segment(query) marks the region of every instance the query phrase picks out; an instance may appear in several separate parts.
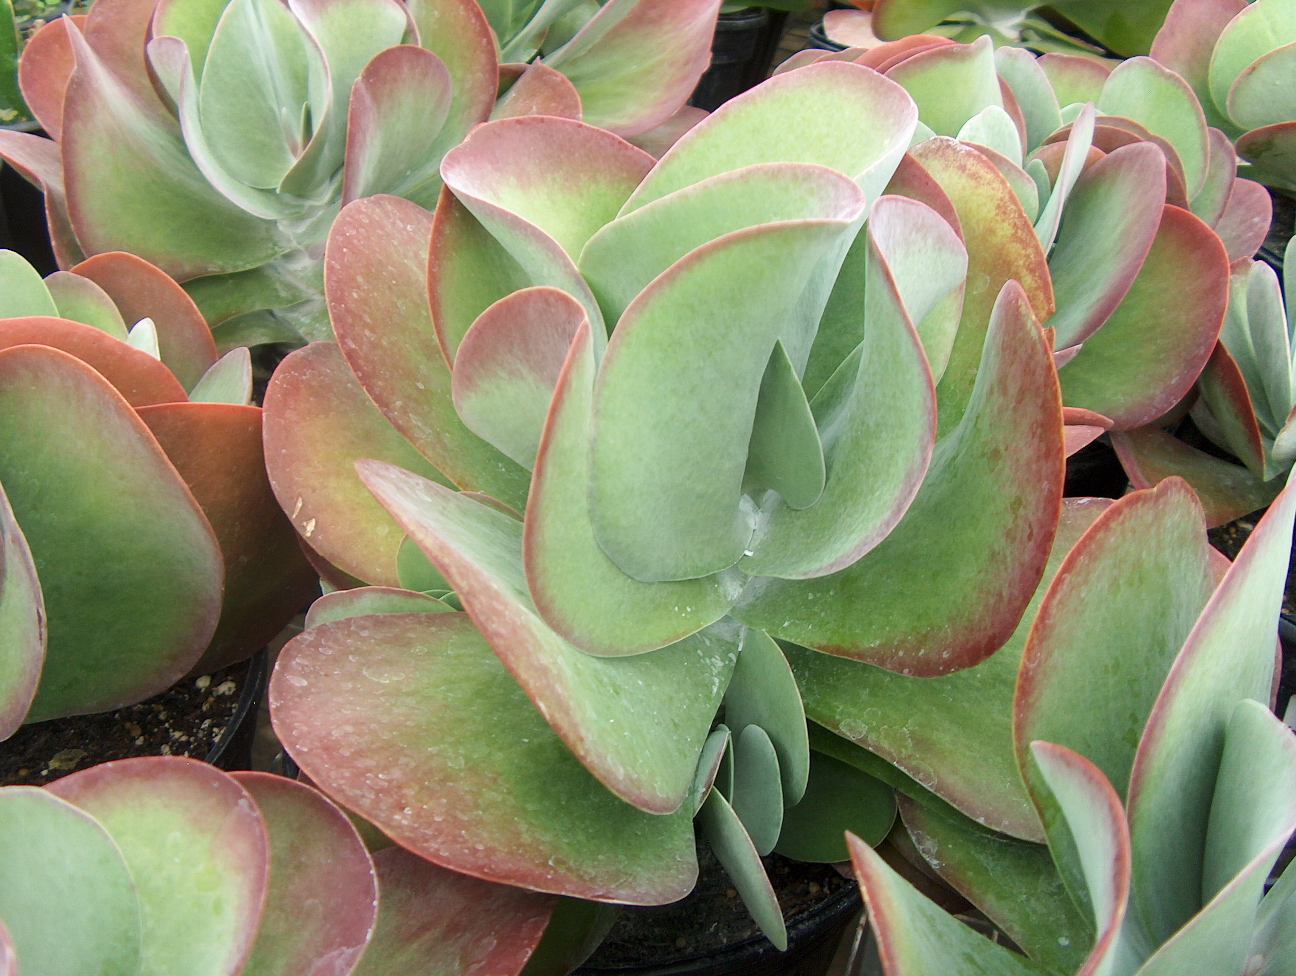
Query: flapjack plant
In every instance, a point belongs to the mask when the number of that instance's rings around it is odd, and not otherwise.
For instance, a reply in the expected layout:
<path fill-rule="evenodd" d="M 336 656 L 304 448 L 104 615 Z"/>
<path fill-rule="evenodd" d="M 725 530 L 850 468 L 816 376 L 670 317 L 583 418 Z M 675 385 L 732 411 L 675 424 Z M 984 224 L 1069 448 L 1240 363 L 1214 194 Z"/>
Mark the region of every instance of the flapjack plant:
<path fill-rule="evenodd" d="M 488 4 L 493 23 L 474 0 L 229 0 L 109 0 L 95 4 L 82 27 L 65 18 L 46 26 L 26 45 L 19 70 L 23 94 L 50 139 L 14 132 L 0 133 L 0 155 L 44 189 L 55 252 L 63 268 L 106 250 L 127 250 L 149 260 L 186 285 L 225 348 L 268 341 L 301 342 L 330 336 L 320 289 L 322 247 L 341 205 L 370 193 L 394 193 L 431 207 L 440 188 L 440 158 L 474 126 L 492 116 L 542 112 L 579 117 L 630 137 L 652 130 L 681 108 L 706 65 L 719 0 L 615 0 L 602 7 L 552 0 L 541 5 Z M 545 36 L 583 20 L 583 25 L 535 65 L 499 65 L 494 25 L 509 56 L 528 57 Z"/>
<path fill-rule="evenodd" d="M 1152 56 L 1184 77 L 1196 91 L 1210 123 L 1235 140 L 1238 153 L 1246 162 L 1245 175 L 1276 188 L 1296 193 L 1296 4 L 1283 0 L 1175 0 L 1151 48 Z"/>
<path fill-rule="evenodd" d="M 1220 525 L 1264 507 L 1279 493 L 1296 457 L 1296 395 L 1293 391 L 1294 363 L 1292 345 L 1296 316 L 1285 303 L 1276 273 L 1264 262 L 1243 260 L 1233 264 L 1228 312 L 1220 341 L 1197 384 L 1190 415 L 1198 431 L 1242 463 L 1233 463 L 1186 444 L 1156 424 L 1112 435 L 1112 441 L 1135 487 L 1148 487 L 1175 473 L 1187 480 L 1202 499 L 1209 525 Z M 1285 272 L 1285 289 L 1289 296 L 1296 274 Z"/>
<path fill-rule="evenodd" d="M 283 628 L 313 592 L 316 580 L 274 498 L 263 468 L 260 408 L 249 405 L 252 376 L 246 349 L 218 359 L 208 327 L 184 291 L 161 271 L 129 253 L 105 253 L 44 279 L 14 252 L 0 251 L 0 649 L 0 740 L 22 723 L 117 708 L 157 694 L 188 673 L 206 673 L 249 657 Z"/>
<path fill-rule="evenodd" d="M 381 975 L 402 972 L 516 972 L 531 954 L 551 917 L 556 899 L 453 874 L 395 847 L 370 854 L 348 818 L 318 791 L 289 779 L 260 772 L 226 772 L 178 756 L 120 760 L 79 771 L 44 787 L 0 788 L 0 868 L 7 880 L 0 894 L 0 972 L 37 976 L 95 973 L 148 976 L 186 972 L 198 976 L 291 976 L 302 973 Z"/>
<path fill-rule="evenodd" d="M 272 714 L 282 742 L 321 788 L 417 854 L 477 877 L 593 900 L 656 904 L 683 896 L 694 884 L 694 814 L 767 934 L 780 942 L 783 922 L 756 855 L 777 846 L 796 856 L 842 857 L 840 811 L 817 815 L 800 797 L 857 796 L 849 816 L 883 838 L 895 810 L 888 789 L 831 756 L 812 754 L 798 694 L 774 636 L 925 676 L 971 666 L 1008 638 L 1042 571 L 1060 506 L 1063 420 L 1054 364 L 1037 320 L 1053 310 L 1042 246 L 1007 183 L 981 154 L 947 139 L 906 155 L 918 110 L 899 86 L 855 64 L 823 64 L 780 76 L 721 107 L 656 160 L 615 136 L 571 120 L 535 118 L 488 122 L 446 157 L 436 215 L 390 196 L 352 202 L 335 221 L 326 253 L 325 287 L 338 343 L 314 343 L 285 359 L 267 391 L 267 463 L 279 499 L 336 584 L 371 584 L 326 596 L 282 655 L 271 685 Z"/>
<path fill-rule="evenodd" d="M 890 976 L 919 972 L 962 974 L 1204 974 L 1238 976 L 1288 972 L 1295 963 L 1296 873 L 1287 870 L 1266 895 L 1266 879 L 1296 826 L 1296 736 L 1269 710 L 1276 685 L 1276 625 L 1288 565 L 1296 490 L 1279 496 L 1231 566 L 1207 545 L 1201 508 L 1183 480 L 1172 479 L 1119 500 L 1070 499 L 1051 573 L 1015 638 L 981 666 L 940 679 L 940 689 L 805 651 L 791 657 L 810 714 L 871 748 L 905 740 L 906 762 L 928 764 L 921 783 L 902 784 L 901 812 L 908 830 L 930 867 L 993 920 L 1025 955 L 1016 954 L 965 927 L 914 890 L 862 843 L 851 844 L 883 972 Z M 847 730 L 826 710 L 851 700 L 878 713 L 867 729 Z"/>

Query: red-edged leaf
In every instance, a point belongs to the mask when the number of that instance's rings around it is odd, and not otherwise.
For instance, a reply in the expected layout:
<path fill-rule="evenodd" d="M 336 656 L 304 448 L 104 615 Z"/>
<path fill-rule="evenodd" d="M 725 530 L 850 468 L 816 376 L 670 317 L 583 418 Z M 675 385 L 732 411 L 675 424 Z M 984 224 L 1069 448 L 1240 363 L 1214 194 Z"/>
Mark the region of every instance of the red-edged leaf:
<path fill-rule="evenodd" d="M 1296 154 L 1296 121 L 1277 123 L 1250 130 L 1238 138 L 1236 145 L 1239 155 L 1252 164 L 1249 174 L 1268 184 L 1291 192 L 1296 190 L 1296 169 L 1292 161 Z"/>
<path fill-rule="evenodd" d="M 380 851 L 374 858 L 381 894 L 378 924 L 373 939 L 352 976 L 440 976 L 451 973 L 470 973 L 474 976 L 518 976 L 544 933 L 557 900 L 552 897 L 451 872 L 398 847 Z"/>
<path fill-rule="evenodd" d="M 1113 431 L 1111 435 L 1113 445 L 1134 488 L 1151 488 L 1171 476 L 1179 476 L 1190 484 L 1201 502 L 1208 527 L 1221 525 L 1268 505 L 1282 488 L 1280 478 L 1265 483 L 1244 467 L 1218 458 L 1190 446 L 1153 425 L 1125 431 Z"/>
<path fill-rule="evenodd" d="M 258 407 L 216 403 L 172 403 L 142 408 L 138 411 L 203 510 L 219 541 L 226 569 L 221 620 L 206 652 L 194 667 L 194 673 L 205 674 L 249 657 L 279 633 L 310 599 L 317 586 L 316 576 L 297 544 L 296 533 L 278 505 L 266 475 L 262 446 L 262 411 Z"/>
<path fill-rule="evenodd" d="M 111 762 L 81 770 L 50 784 L 46 789 L 90 814 L 107 830 L 120 849 L 135 880 L 142 906 L 142 971 L 239 976 L 253 945 L 267 892 L 270 849 L 264 821 L 250 795 L 235 780 L 214 767 L 183 757 L 145 757 Z"/>
<path fill-rule="evenodd" d="M 906 153 L 902 158 L 885 190 L 886 194 L 905 196 L 923 203 L 935 210 L 949 223 L 961 240 L 964 239 L 960 218 L 953 202 L 937 180 L 911 154 Z"/>
<path fill-rule="evenodd" d="M 277 734 L 310 778 L 339 802 L 373 823 L 404 847 L 445 866 L 483 879 L 597 900 L 660 904 L 684 896 L 697 880 L 690 806 L 668 817 L 645 813 L 616 798 L 586 770 L 547 724 L 464 613 L 356 616 L 311 628 L 289 642 L 281 653 L 270 686 L 270 706 Z"/>
<path fill-rule="evenodd" d="M 150 35 L 150 27 L 157 0 L 110 0 L 98 9 L 91 9 L 82 27 L 87 44 L 115 78 L 124 84 L 147 111 L 159 116 L 167 110 L 154 87 L 150 70 L 146 62 L 145 45 Z"/>
<path fill-rule="evenodd" d="M 496 104 L 491 117 L 495 119 L 531 115 L 542 115 L 562 117 L 580 120 L 582 116 L 582 105 L 579 93 L 567 76 L 541 62 L 529 64 L 522 75 Z"/>
<path fill-rule="evenodd" d="M 67 207 L 61 155 L 58 144 L 51 140 L 25 133 L 0 129 L 0 155 L 26 179 L 40 188 L 45 197 L 45 206 L 52 247 L 60 268 L 68 269 L 86 256 L 73 230 Z"/>
<path fill-rule="evenodd" d="M 0 485 L 0 742 L 8 738 L 23 722 L 37 689 L 45 653 L 45 620 L 40 585 L 30 551 L 3 490 Z"/>
<path fill-rule="evenodd" d="M 425 593 L 393 587 L 360 586 L 351 589 L 339 590 L 326 594 L 312 604 L 305 618 L 305 627 L 309 628 L 332 620 L 383 613 L 424 613 L 453 611 L 451 607 Z"/>
<path fill-rule="evenodd" d="M 62 17 L 46 24 L 33 34 L 24 45 L 18 71 L 18 81 L 27 106 L 49 136 L 56 141 L 60 138 L 64 95 L 75 64 L 71 43 L 65 31 L 75 28 Z"/>
<path fill-rule="evenodd" d="M 1212 417 L 1223 431 L 1230 451 L 1243 462 L 1252 473 L 1262 479 L 1264 475 L 1266 453 L 1261 433 L 1245 380 L 1235 360 L 1220 341 L 1215 347 L 1198 381 L 1198 390 Z"/>
<path fill-rule="evenodd" d="M 496 99 L 499 75 L 496 41 L 481 7 L 473 0 L 411 0 L 407 5 L 418 30 L 420 45 L 436 54 L 449 70 L 452 81 L 452 98 L 448 116 L 433 150 L 438 157 L 460 143 L 472 128 L 488 118 Z"/>
<path fill-rule="evenodd" d="M 1063 412 L 1065 452 L 1068 457 L 1112 428 L 1112 420 L 1091 410 L 1064 406 Z"/>
<path fill-rule="evenodd" d="M 344 813 L 315 790 L 289 779 L 262 772 L 237 772 L 231 776 L 250 794 L 265 821 L 269 839 L 269 884 L 255 944 L 242 976 L 321 976 L 325 973 L 351 973 L 373 933 L 378 914 L 378 881 L 373 864 L 358 833 Z"/>
<path fill-rule="evenodd" d="M 520 510 L 526 504 L 527 472 L 472 432 L 461 422 L 453 406 L 450 371 L 439 349 L 428 310 L 425 256 L 431 231 L 431 215 L 411 202 L 385 195 L 352 202 L 334 222 L 325 256 L 325 292 L 340 350 L 360 384 L 393 427 L 459 488 L 484 492 Z"/>
<path fill-rule="evenodd" d="M 691 106 L 685 105 L 669 118 L 657 126 L 639 135 L 631 137 L 627 140 L 659 160 L 686 132 L 709 115 L 705 110 Z"/>
<path fill-rule="evenodd" d="M 172 373 L 160 361 L 95 327 L 65 319 L 47 316 L 33 316 L 24 318 L 0 319 L 0 349 L 29 344 L 39 344 L 59 349 L 79 359 L 99 372 L 133 406 L 187 401 L 185 392 Z"/>
<path fill-rule="evenodd" d="M 1248 5 L 1246 0 L 1176 0 L 1167 12 L 1162 26 L 1155 36 L 1150 52 L 1152 58 L 1180 75 L 1194 90 L 1212 126 L 1224 120 L 1210 95 L 1208 75 L 1210 62 L 1216 42 L 1228 22 Z"/>
<path fill-rule="evenodd" d="M 1214 229 L 1224 243 L 1230 262 L 1253 256 L 1265 240 L 1272 220 L 1272 199 L 1268 191 L 1260 184 L 1253 181 L 1238 178 L 1234 180 L 1230 196 L 1223 212 L 1214 225 Z"/>
<path fill-rule="evenodd" d="M 1228 303 L 1229 261 L 1218 238 L 1209 227 L 1189 211 L 1166 205 L 1153 243 L 1127 294 L 1099 330 L 1084 341 L 1082 349 L 1059 373 L 1065 403 L 1093 410 L 1112 419 L 1115 429 L 1130 429 L 1153 421 L 1172 407 L 1190 390 L 1216 345 Z"/>
<path fill-rule="evenodd" d="M 49 620 L 49 640 L 41 685 L 29 717 L 31 721 L 117 708 L 157 694 L 188 672 L 210 640 L 220 612 L 222 565 L 218 544 L 198 505 L 151 434 L 125 400 L 96 371 L 66 353 L 46 346 L 26 345 L 0 351 L 0 478 L 33 553 Z"/>
<path fill-rule="evenodd" d="M 1101 94 L 1102 88 L 1111 72 L 1111 67 L 1094 58 L 1056 53 L 1044 53 L 1037 62 L 1048 78 L 1056 94 L 1059 106 L 1082 102 L 1097 102 Z"/>
<path fill-rule="evenodd" d="M 972 666 L 987 657 L 1010 636 L 1043 574 L 1060 511 L 1063 473 L 1061 405 L 1052 361 L 1023 290 L 1010 281 L 995 304 L 969 405 L 958 427 L 938 444 L 922 488 L 893 532 L 855 564 L 831 576 L 805 581 L 758 580 L 748 587 L 733 614 L 779 638 L 908 674 L 932 676 Z"/>
<path fill-rule="evenodd" d="M 279 503 L 305 541 L 330 563 L 352 576 L 376 585 L 398 585 L 395 559 L 404 534 L 357 478 L 354 466 L 356 459 L 380 457 L 438 479 L 440 475 L 388 422 L 357 382 L 335 343 L 314 343 L 289 355 L 280 365 L 265 392 L 264 449 L 269 477 Z"/>
<path fill-rule="evenodd" d="M 157 330 L 161 359 L 186 389 L 190 390 L 217 359 L 217 349 L 205 321 L 194 302 L 180 286 L 162 270 L 135 255 L 122 252 L 110 252 L 96 255 L 76 265 L 70 270 L 93 281 L 113 299 L 128 329 L 145 316 L 151 318 Z"/>

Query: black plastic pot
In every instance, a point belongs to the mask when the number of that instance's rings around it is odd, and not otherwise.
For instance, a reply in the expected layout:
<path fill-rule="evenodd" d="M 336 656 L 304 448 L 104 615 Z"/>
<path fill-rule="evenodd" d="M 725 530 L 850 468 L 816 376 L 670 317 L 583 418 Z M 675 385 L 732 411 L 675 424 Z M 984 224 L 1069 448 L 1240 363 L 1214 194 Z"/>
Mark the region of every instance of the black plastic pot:
<path fill-rule="evenodd" d="M 250 769 L 252 748 L 256 730 L 258 708 L 266 689 L 268 676 L 268 653 L 263 649 L 249 660 L 248 667 L 235 711 L 228 724 L 204 758 L 206 762 L 224 770 L 231 771 Z"/>
<path fill-rule="evenodd" d="M 809 27 L 807 48 L 820 49 L 835 52 L 845 50 L 847 46 L 836 42 L 828 38 L 826 34 L 823 21 L 822 20 Z"/>
<path fill-rule="evenodd" d="M 718 19 L 712 45 L 711 67 L 702 75 L 690 99 L 690 105 L 710 111 L 763 80 L 768 73 L 786 20 L 786 13 L 751 7 L 736 12 L 721 14 Z"/>
<path fill-rule="evenodd" d="M 793 918 L 787 926 L 788 950 L 780 953 L 763 935 L 751 938 L 715 953 L 658 964 L 612 967 L 581 966 L 572 976 L 781 976 L 794 972 L 820 972 L 827 968 L 844 930 L 856 916 L 861 904 L 857 886 L 851 882 L 818 905 Z"/>

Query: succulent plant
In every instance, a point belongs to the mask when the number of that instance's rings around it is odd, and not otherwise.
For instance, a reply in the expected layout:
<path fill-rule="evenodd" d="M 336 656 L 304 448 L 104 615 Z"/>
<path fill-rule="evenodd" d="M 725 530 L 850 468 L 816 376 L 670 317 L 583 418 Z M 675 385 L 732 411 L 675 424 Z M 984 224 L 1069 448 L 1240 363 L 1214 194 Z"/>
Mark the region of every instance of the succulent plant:
<path fill-rule="evenodd" d="M 196 761 L 174 756 L 120 760 L 79 771 L 46 786 L 0 788 L 0 867 L 7 881 L 0 895 L 0 972 L 37 976 L 65 976 L 70 973 L 157 974 L 185 973 L 200 976 L 293 976 L 300 973 L 359 974 L 490 971 L 515 972 L 532 952 L 550 920 L 556 899 L 453 874 L 395 847 L 370 854 L 346 816 L 314 788 L 260 771 L 228 774 Z"/>
<path fill-rule="evenodd" d="M 1293 389 L 1293 311 L 1285 306 L 1277 275 L 1266 263 L 1243 259 L 1233 264 L 1228 312 L 1218 345 L 1198 381 L 1189 411 L 1196 430 L 1242 463 L 1234 463 L 1192 446 L 1157 424 L 1113 434 L 1111 439 L 1135 487 L 1148 487 L 1175 473 L 1187 480 L 1202 499 L 1209 525 L 1220 525 L 1264 507 L 1279 493 L 1296 458 L 1296 427 L 1291 424 L 1296 405 Z M 1287 294 L 1291 295 L 1292 272 L 1285 275 Z M 1181 409 L 1168 418 L 1182 424 Z"/>
<path fill-rule="evenodd" d="M 890 976 L 915 972 L 1023 974 L 1211 974 L 1215 976 L 1288 972 L 1295 961 L 1293 872 L 1287 871 L 1266 896 L 1266 879 L 1296 826 L 1296 736 L 1269 710 L 1276 685 L 1276 625 L 1288 565 L 1296 490 L 1280 494 L 1231 566 L 1206 544 L 1201 508 L 1183 480 L 1173 479 L 1117 500 L 1069 499 L 1047 579 L 1014 638 L 986 662 L 928 685 L 805 650 L 791 656 L 810 716 L 886 755 L 888 749 L 917 781 L 901 788 L 903 821 L 929 866 L 999 926 L 1024 957 L 975 933 L 914 890 L 862 843 L 851 844 L 883 972 Z M 849 703 L 874 710 L 867 728 L 848 729 L 840 720 Z"/>
<path fill-rule="evenodd" d="M 508 27 L 506 50 L 521 58 L 546 36 L 580 30 L 534 65 L 499 65 L 492 23 L 473 0 L 356 0 L 350 2 L 238 0 L 214 6 L 195 0 L 101 0 L 80 27 L 63 18 L 38 31 L 24 50 L 19 75 L 27 103 L 52 140 L 17 132 L 0 132 L 0 154 L 46 191 L 51 233 L 62 268 L 109 249 L 135 252 L 184 283 L 214 327 L 221 348 L 270 341 L 300 342 L 330 336 L 319 282 L 321 249 L 338 207 L 373 192 L 391 192 L 430 206 L 437 199 L 440 158 L 474 126 L 492 116 L 546 112 L 580 117 L 628 136 L 646 133 L 677 112 L 707 64 L 718 0 L 615 0 L 601 8 L 555 0 L 540 5 L 489 4 L 497 29 Z"/>
<path fill-rule="evenodd" d="M 1296 5 L 1288 0 L 1175 0 L 1153 45 L 1152 56 L 1187 79 L 1197 93 L 1209 122 L 1235 140 L 1238 154 L 1247 162 L 1246 175 L 1270 186 L 1296 192 L 1296 80 Z"/>
<path fill-rule="evenodd" d="M 205 673 L 248 657 L 282 629 L 315 589 L 313 574 L 271 492 L 262 457 L 260 408 L 248 405 L 252 372 L 246 349 L 217 360 L 211 334 L 184 290 L 158 269 L 127 253 L 104 253 L 44 280 L 14 252 L 0 251 L 0 556 L 0 738 L 6 738 L 23 722 L 119 708 L 160 692 L 188 673 Z"/>

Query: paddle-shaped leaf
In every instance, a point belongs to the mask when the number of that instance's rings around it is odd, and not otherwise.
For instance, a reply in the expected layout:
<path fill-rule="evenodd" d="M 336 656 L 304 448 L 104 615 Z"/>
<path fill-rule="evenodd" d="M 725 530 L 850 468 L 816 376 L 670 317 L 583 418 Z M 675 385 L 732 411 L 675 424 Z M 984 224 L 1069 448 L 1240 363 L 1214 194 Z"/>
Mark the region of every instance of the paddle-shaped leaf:
<path fill-rule="evenodd" d="M 364 460 L 356 466 L 368 486 L 448 580 L 482 633 L 571 749 L 607 787 L 628 802 L 654 813 L 670 813 L 682 804 L 694 777 L 699 753 L 737 657 L 737 635 L 733 626 L 701 632 L 651 654 L 618 659 L 593 657 L 568 644 L 539 618 L 527 590 L 522 563 L 522 526 L 507 515 L 388 464 Z M 628 711 L 621 700 L 632 695 L 638 707 Z"/>
<path fill-rule="evenodd" d="M 782 952 L 787 948 L 786 927 L 778 901 L 755 846 L 743 823 L 720 791 L 713 788 L 698 814 L 699 828 L 741 896 L 744 904 L 767 938 Z"/>
<path fill-rule="evenodd" d="M 352 976 L 440 976 L 444 973 L 469 972 L 503 976 L 517 976 L 541 939 L 556 903 L 553 897 L 480 880 L 442 868 L 400 848 L 389 848 L 374 856 L 381 894 L 377 929 Z"/>
<path fill-rule="evenodd" d="M 972 666 L 994 652 L 1014 630 L 1043 572 L 1060 510 L 1063 469 L 1061 409 L 1052 362 L 1023 290 L 1012 282 L 1004 288 L 991 319 L 984 354 L 968 409 L 955 431 L 937 445 L 924 483 L 901 521 L 883 541 L 848 568 L 815 580 L 789 581 L 759 578 L 749 583 L 734 611 L 735 618 L 779 638 L 909 674 L 932 676 Z M 869 606 L 869 614 L 857 613 L 858 606 Z"/>
<path fill-rule="evenodd" d="M 886 76 L 904 87 L 917 103 L 920 120 L 937 135 L 958 136 L 964 125 L 988 107 L 1004 108 L 996 70 L 993 44 L 987 35 L 970 44 L 943 46 L 917 53 L 887 71 Z"/>
<path fill-rule="evenodd" d="M 450 72 L 452 97 L 448 114 L 432 153 L 437 159 L 461 142 L 471 129 L 488 118 L 496 99 L 499 77 L 496 41 L 481 7 L 473 0 L 410 0 L 407 5 L 418 32 L 420 45 L 439 57 Z"/>
<path fill-rule="evenodd" d="M 823 863 L 836 863 L 848 858 L 844 832 L 849 831 L 861 837 L 872 846 L 879 844 L 891 830 L 896 816 L 896 793 L 888 785 L 845 763 L 819 752 L 811 752 L 807 789 L 801 800 L 784 811 L 782 828 L 775 851 L 796 860 Z"/>
<path fill-rule="evenodd" d="M 357 831 L 343 813 L 314 789 L 285 778 L 261 772 L 237 772 L 231 776 L 249 793 L 264 819 L 269 839 L 269 880 L 265 905 L 252 953 L 240 976 L 311 976 L 329 965 L 339 972 L 349 972 L 371 938 L 378 912 L 378 887 L 374 867 Z"/>
<path fill-rule="evenodd" d="M 55 302 L 58 316 L 91 325 L 119 339 L 126 340 L 127 328 L 120 312 L 105 291 L 88 278 L 70 272 L 58 271 L 45 278 L 45 285 Z"/>
<path fill-rule="evenodd" d="M 749 630 L 744 637 L 742 650 L 725 696 L 726 722 L 740 733 L 747 725 L 758 725 L 768 734 L 777 753 L 782 783 L 782 801 L 790 806 L 800 801 L 805 791 L 810 760 L 804 710 L 794 676 L 782 652 L 774 641 L 761 631 Z"/>
<path fill-rule="evenodd" d="M 111 835 L 132 875 L 139 895 L 141 926 L 141 971 L 158 973 L 181 972 L 202 976 L 238 976 L 249 956 L 266 896 L 270 850 L 264 821 L 248 793 L 232 778 L 213 767 L 182 757 L 147 757 L 106 763 L 75 772 L 45 787 L 51 792 L 89 814 Z"/>
<path fill-rule="evenodd" d="M 305 627 L 310 628 L 333 620 L 384 613 L 425 613 L 450 612 L 454 609 L 426 593 L 393 587 L 362 586 L 346 590 L 338 590 L 326 594 L 312 604 L 305 618 Z"/>
<path fill-rule="evenodd" d="M 41 590 L 31 552 L 0 484 L 0 742 L 8 738 L 23 722 L 37 689 L 45 654 L 45 620 Z"/>
<path fill-rule="evenodd" d="M 437 863 L 480 878 L 584 898 L 654 904 L 676 900 L 692 889 L 696 876 L 690 807 L 665 817 L 645 813 L 616 798 L 587 771 L 551 729 L 464 613 L 357 616 L 312 627 L 290 642 L 281 653 L 269 690 L 276 732 L 311 779 L 336 800 L 374 823 L 402 846 Z"/>
<path fill-rule="evenodd" d="M 625 574 L 603 551 L 596 538 L 590 516 L 589 492 L 589 449 L 595 369 L 587 322 L 580 326 L 563 365 L 536 460 L 523 535 L 523 555 L 528 588 L 540 617 L 558 634 L 586 652 L 606 656 L 637 653 L 670 644 L 718 620 L 728 610 L 742 585 L 742 577 L 734 571 L 691 580 L 643 583 Z"/>

